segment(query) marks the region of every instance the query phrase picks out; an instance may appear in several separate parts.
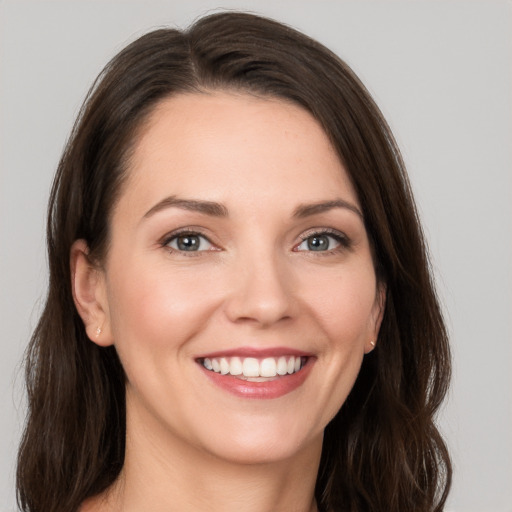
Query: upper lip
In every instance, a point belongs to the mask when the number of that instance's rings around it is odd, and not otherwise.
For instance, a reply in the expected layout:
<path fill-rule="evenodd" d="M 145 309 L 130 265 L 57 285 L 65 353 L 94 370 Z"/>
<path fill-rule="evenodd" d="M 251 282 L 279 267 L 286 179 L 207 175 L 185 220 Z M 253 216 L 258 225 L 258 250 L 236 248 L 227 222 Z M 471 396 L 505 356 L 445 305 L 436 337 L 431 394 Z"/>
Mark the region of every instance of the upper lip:
<path fill-rule="evenodd" d="M 255 347 L 239 347 L 230 349 L 205 353 L 197 356 L 197 359 L 228 357 L 251 357 L 260 359 L 267 357 L 293 356 L 306 357 L 312 356 L 314 354 L 292 348 L 286 347 L 273 347 L 269 348 Z"/>

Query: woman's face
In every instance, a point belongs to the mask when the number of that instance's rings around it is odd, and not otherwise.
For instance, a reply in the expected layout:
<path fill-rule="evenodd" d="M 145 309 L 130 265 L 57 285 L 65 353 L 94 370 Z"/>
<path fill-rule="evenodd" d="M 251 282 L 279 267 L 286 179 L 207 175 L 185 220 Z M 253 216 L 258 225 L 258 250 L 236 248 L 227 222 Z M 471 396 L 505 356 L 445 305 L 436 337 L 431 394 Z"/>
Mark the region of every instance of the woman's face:
<path fill-rule="evenodd" d="M 155 439 L 192 448 L 226 459 L 244 462 L 283 460 L 321 443 L 323 430 L 342 405 L 354 383 L 364 356 L 377 336 L 381 309 L 371 252 L 358 200 L 348 177 L 323 130 L 308 112 L 290 103 L 241 94 L 219 93 L 182 95 L 163 101 L 151 116 L 136 145 L 127 180 L 112 216 L 110 249 L 100 280 L 103 291 L 103 332 L 97 343 L 114 343 L 126 373 L 128 428 L 142 427 Z"/>

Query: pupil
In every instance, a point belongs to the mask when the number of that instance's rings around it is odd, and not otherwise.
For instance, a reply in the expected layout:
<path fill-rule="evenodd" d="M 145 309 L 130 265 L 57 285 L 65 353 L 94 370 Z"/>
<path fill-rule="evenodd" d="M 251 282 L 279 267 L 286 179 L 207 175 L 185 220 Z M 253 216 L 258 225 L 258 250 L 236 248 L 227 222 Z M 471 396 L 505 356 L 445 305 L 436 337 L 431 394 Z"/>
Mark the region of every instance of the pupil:
<path fill-rule="evenodd" d="M 178 238 L 178 242 L 177 244 L 179 249 L 185 251 L 196 251 L 199 246 L 199 237 L 194 235 L 183 235 Z"/>
<path fill-rule="evenodd" d="M 327 236 L 323 235 L 319 236 L 314 236 L 309 238 L 308 241 L 308 248 L 313 251 L 319 251 L 326 250 L 329 244 L 329 242 Z"/>

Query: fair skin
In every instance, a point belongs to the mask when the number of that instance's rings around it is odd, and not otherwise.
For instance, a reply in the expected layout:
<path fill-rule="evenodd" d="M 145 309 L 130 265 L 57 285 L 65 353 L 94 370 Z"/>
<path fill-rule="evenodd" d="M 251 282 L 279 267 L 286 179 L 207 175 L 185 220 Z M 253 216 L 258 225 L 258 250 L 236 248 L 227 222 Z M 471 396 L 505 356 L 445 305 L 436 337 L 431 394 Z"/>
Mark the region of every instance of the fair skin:
<path fill-rule="evenodd" d="M 156 108 L 137 142 L 126 180 L 112 216 L 111 242 L 106 260 L 100 267 L 90 264 L 85 241 L 76 241 L 71 252 L 74 298 L 90 339 L 101 346 L 115 345 L 126 374 L 127 439 L 124 469 L 111 490 L 85 503 L 81 512 L 136 511 L 310 512 L 317 509 L 313 496 L 325 427 L 343 404 L 354 383 L 364 357 L 378 336 L 384 295 L 377 285 L 371 251 L 357 198 L 347 174 L 323 130 L 307 111 L 284 101 L 225 92 L 180 95 L 164 101 Z M 260 373 L 234 376 L 235 360 L 255 364 Z M 281 358 L 291 365 L 286 375 L 275 374 Z M 263 376 L 262 365 L 270 368 L 270 376 Z"/>

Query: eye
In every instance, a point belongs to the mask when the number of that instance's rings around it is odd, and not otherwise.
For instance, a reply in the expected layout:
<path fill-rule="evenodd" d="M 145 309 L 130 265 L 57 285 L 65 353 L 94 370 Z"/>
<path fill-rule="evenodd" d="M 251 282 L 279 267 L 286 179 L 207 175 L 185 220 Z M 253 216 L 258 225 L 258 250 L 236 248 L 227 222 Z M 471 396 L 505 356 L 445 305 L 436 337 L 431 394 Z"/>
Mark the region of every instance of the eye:
<path fill-rule="evenodd" d="M 165 245 L 174 250 L 184 252 L 195 252 L 212 250 L 213 246 L 211 242 L 204 236 L 200 234 L 191 232 L 181 233 L 173 236 L 166 241 Z"/>
<path fill-rule="evenodd" d="M 347 245 L 345 238 L 343 236 L 326 232 L 319 233 L 315 233 L 305 237 L 299 245 L 294 249 L 297 251 L 306 251 L 323 252 L 336 250 L 341 246 Z"/>

